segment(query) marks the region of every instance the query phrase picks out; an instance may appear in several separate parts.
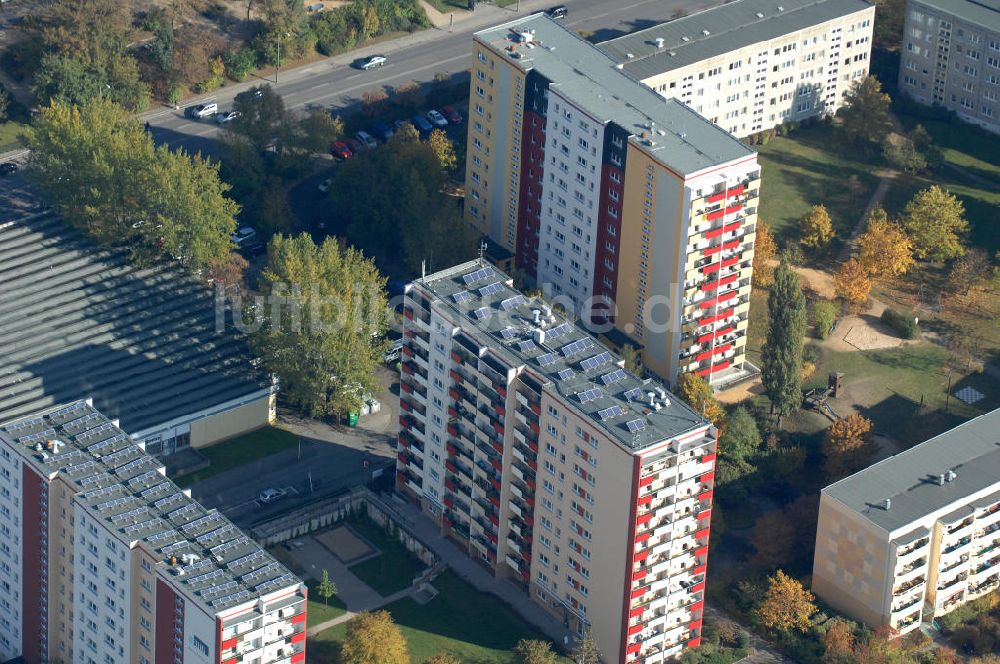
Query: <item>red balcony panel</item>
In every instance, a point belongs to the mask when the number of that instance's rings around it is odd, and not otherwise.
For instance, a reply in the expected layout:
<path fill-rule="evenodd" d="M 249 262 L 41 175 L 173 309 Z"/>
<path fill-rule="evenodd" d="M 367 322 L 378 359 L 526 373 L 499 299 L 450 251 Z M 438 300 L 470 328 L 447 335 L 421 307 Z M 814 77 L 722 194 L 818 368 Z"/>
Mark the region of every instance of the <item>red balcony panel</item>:
<path fill-rule="evenodd" d="M 446 496 L 443 501 L 444 505 L 449 508 L 449 509 L 454 508 L 455 504 L 454 498 L 451 496 Z"/>
<path fill-rule="evenodd" d="M 407 319 L 412 321 L 414 317 L 414 314 L 412 308 L 408 307 L 404 307 L 404 315 Z"/>
<path fill-rule="evenodd" d="M 507 396 L 507 391 L 505 387 L 496 385 L 495 384 L 494 388 L 499 395 L 504 398 L 508 397 Z"/>
<path fill-rule="evenodd" d="M 647 494 L 647 495 L 639 497 L 637 504 L 640 506 L 647 505 L 651 503 L 653 498 L 652 494 Z"/>
<path fill-rule="evenodd" d="M 238 660 L 235 656 L 223 661 L 222 664 L 237 664 Z"/>
<path fill-rule="evenodd" d="M 401 366 L 402 372 L 407 375 L 411 375 L 415 372 L 411 364 L 404 362 Z"/>
<path fill-rule="evenodd" d="M 705 582 L 703 581 L 693 586 L 690 590 L 692 593 L 701 592 L 705 587 Z"/>
<path fill-rule="evenodd" d="M 408 456 L 406 452 L 402 451 L 397 454 L 397 456 L 398 460 L 404 464 L 408 464 Z"/>
<path fill-rule="evenodd" d="M 701 250 L 703 257 L 709 257 L 723 250 L 723 245 L 713 245 L 705 248 Z"/>
<path fill-rule="evenodd" d="M 705 509 L 698 513 L 696 517 L 697 520 L 700 521 L 711 518 L 711 509 Z"/>
<path fill-rule="evenodd" d="M 710 230 L 705 233 L 705 238 L 710 239 L 717 237 L 725 232 L 723 226 L 721 226 Z"/>
<path fill-rule="evenodd" d="M 402 351 L 402 353 L 408 357 L 413 357 L 414 353 L 412 349 L 408 346 L 403 346 Z"/>
<path fill-rule="evenodd" d="M 707 565 L 704 565 L 704 564 L 694 568 L 693 573 L 697 575 L 697 574 L 701 574 L 705 573 L 707 569 Z"/>
<path fill-rule="evenodd" d="M 721 207 L 720 209 L 710 212 L 706 214 L 706 220 L 712 221 L 720 218 L 724 215 L 724 211 Z"/>
<path fill-rule="evenodd" d="M 447 478 L 444 483 L 445 487 L 450 491 L 457 491 L 457 484 L 451 478 Z"/>
<path fill-rule="evenodd" d="M 636 544 L 643 543 L 651 538 L 651 532 L 648 531 L 643 533 L 636 535 L 635 540 Z"/>
<path fill-rule="evenodd" d="M 449 435 L 454 437 L 458 437 L 459 433 L 457 428 L 454 424 L 449 424 L 446 428 Z"/>
<path fill-rule="evenodd" d="M 626 650 L 627 654 L 633 654 L 638 652 L 641 648 L 641 643 L 637 643 L 628 646 Z"/>
<path fill-rule="evenodd" d="M 745 185 L 741 184 L 737 186 L 728 190 L 728 196 L 733 197 L 741 195 L 745 190 Z"/>
<path fill-rule="evenodd" d="M 695 534 L 695 540 L 700 539 L 704 537 L 707 538 L 709 534 L 709 528 L 705 528 L 698 530 Z"/>
<path fill-rule="evenodd" d="M 448 393 L 450 398 L 455 401 L 457 401 L 460 399 L 460 395 L 457 389 L 453 388 L 451 388 Z"/>
<path fill-rule="evenodd" d="M 303 612 L 292 617 L 291 621 L 293 624 L 302 623 L 306 623 L 306 614 L 307 613 Z"/>
<path fill-rule="evenodd" d="M 448 456 L 453 457 L 457 456 L 458 450 L 456 446 L 450 443 L 446 445 Z"/>
<path fill-rule="evenodd" d="M 402 400 L 400 402 L 400 406 L 402 410 L 406 412 L 410 412 L 412 410 L 412 406 L 408 401 Z"/>
<path fill-rule="evenodd" d="M 711 280 L 702 284 L 700 289 L 703 291 L 710 291 L 722 286 L 732 283 L 738 279 L 739 275 L 737 273 L 717 280 Z"/>
<path fill-rule="evenodd" d="M 490 463 L 493 468 L 497 471 L 501 471 L 502 469 L 502 464 L 499 460 L 491 459 Z"/>
<path fill-rule="evenodd" d="M 412 329 L 408 329 L 404 331 L 404 336 L 407 338 L 413 338 L 414 334 L 414 332 Z"/>
<path fill-rule="evenodd" d="M 500 417 L 504 417 L 505 415 L 505 408 L 500 405 L 495 406 L 495 410 Z"/>
<path fill-rule="evenodd" d="M 410 426 L 410 418 L 404 415 L 400 415 L 399 420 L 400 426 L 404 429 L 408 429 Z"/>
<path fill-rule="evenodd" d="M 220 647 L 222 651 L 228 650 L 232 648 L 235 648 L 238 643 L 238 638 L 232 638 L 222 642 Z"/>
<path fill-rule="evenodd" d="M 491 441 L 491 444 L 494 450 L 498 452 L 498 453 L 502 455 L 503 453 L 503 448 L 502 443 L 500 443 L 496 441 Z"/>
<path fill-rule="evenodd" d="M 449 375 L 452 380 L 456 382 L 458 382 L 462 380 L 462 376 L 458 372 L 454 370 L 450 370 Z"/>
<path fill-rule="evenodd" d="M 397 471 L 397 481 L 401 482 L 405 482 L 407 478 L 406 473 L 402 471 Z"/>
<path fill-rule="evenodd" d="M 734 249 L 740 246 L 742 240 L 739 238 L 737 238 L 726 242 L 722 245 L 723 249 L 728 250 Z"/>
<path fill-rule="evenodd" d="M 725 210 L 726 214 L 731 214 L 740 211 L 742 208 L 742 202 L 737 202 L 728 206 Z"/>
<path fill-rule="evenodd" d="M 741 227 L 743 222 L 741 220 L 737 220 L 737 221 L 727 224 L 723 228 L 725 232 L 732 232 L 737 230 Z"/>
<path fill-rule="evenodd" d="M 655 476 L 651 475 L 640 479 L 639 483 L 639 487 L 641 488 L 652 484 L 655 479 Z"/>
<path fill-rule="evenodd" d="M 701 600 L 689 606 L 689 610 L 692 612 L 698 611 L 703 609 L 705 601 Z"/>
<path fill-rule="evenodd" d="M 648 558 L 649 554 L 649 550 L 645 550 L 637 553 L 633 556 L 633 562 L 640 562 Z M 635 580 L 635 577 L 632 578 Z"/>
<path fill-rule="evenodd" d="M 633 582 L 642 580 L 648 574 L 647 570 L 642 570 L 633 573 L 632 578 Z"/>
<path fill-rule="evenodd" d="M 630 598 L 632 599 L 636 599 L 643 596 L 646 592 L 646 588 L 641 588 L 632 591 Z"/>
<path fill-rule="evenodd" d="M 401 387 L 402 391 L 408 394 L 412 393 L 414 388 L 411 384 L 406 382 L 402 382 Z"/>
<path fill-rule="evenodd" d="M 696 356 L 696 360 L 700 362 L 712 356 L 724 353 L 728 351 L 732 348 L 732 344 L 728 343 L 720 346 L 718 346 L 711 350 L 700 353 Z"/>
<path fill-rule="evenodd" d="M 712 480 L 714 476 L 714 470 L 705 473 L 697 478 L 698 483 L 704 484 Z"/>
<path fill-rule="evenodd" d="M 731 365 L 731 361 L 727 359 L 727 360 L 717 363 L 714 368 L 714 371 L 719 371 L 723 370 L 727 368 Z"/>
<path fill-rule="evenodd" d="M 491 513 L 488 516 L 489 521 L 495 526 L 499 525 L 499 519 L 497 515 Z"/>
<path fill-rule="evenodd" d="M 539 425 L 535 422 L 531 422 L 529 425 L 530 430 L 535 434 L 539 434 L 540 430 Z"/>
<path fill-rule="evenodd" d="M 650 512 L 649 514 L 639 515 L 636 520 L 636 525 L 642 525 L 648 523 L 652 519 L 652 515 Z"/>
<path fill-rule="evenodd" d="M 536 484 L 534 480 L 529 479 L 526 483 L 529 489 L 533 492 L 534 492 L 536 488 Z"/>
<path fill-rule="evenodd" d="M 711 488 L 698 496 L 699 500 L 703 501 L 710 500 L 713 496 L 714 492 Z"/>
<path fill-rule="evenodd" d="M 706 544 L 695 549 L 695 557 L 702 557 L 707 556 L 708 552 L 708 547 Z"/>
<path fill-rule="evenodd" d="M 530 410 L 536 414 L 534 415 L 539 415 L 540 417 L 540 404 L 532 403 L 529 406 Z"/>
<path fill-rule="evenodd" d="M 459 416 L 459 412 L 456 410 L 458 409 L 453 406 L 449 406 L 447 410 L 449 417 L 455 418 Z"/>
<path fill-rule="evenodd" d="M 712 373 L 712 368 L 705 368 L 697 370 L 696 369 L 695 373 L 700 376 L 705 376 L 711 373 Z"/>
<path fill-rule="evenodd" d="M 703 464 L 704 463 L 712 462 L 716 460 L 716 452 L 712 452 L 702 456 L 700 460 Z"/>
<path fill-rule="evenodd" d="M 494 544 L 498 544 L 498 539 L 496 534 L 492 533 L 488 533 L 487 535 L 490 542 Z"/>
<path fill-rule="evenodd" d="M 701 641 L 701 637 L 699 636 L 688 641 L 687 646 L 689 648 L 695 648 L 700 646 Z"/>
<path fill-rule="evenodd" d="M 715 203 L 721 201 L 726 198 L 727 194 L 727 190 L 722 191 L 711 195 L 707 198 L 708 203 Z"/>
<path fill-rule="evenodd" d="M 445 465 L 448 472 L 455 473 L 457 472 L 457 466 L 451 461 L 447 461 Z"/>
<path fill-rule="evenodd" d="M 494 496 L 490 497 L 490 502 L 494 507 L 499 508 L 500 506 L 500 500 L 497 496 Z"/>
<path fill-rule="evenodd" d="M 498 434 L 503 435 L 504 431 L 504 429 L 503 425 L 498 422 L 494 421 L 492 425 L 494 429 Z"/>
<path fill-rule="evenodd" d="M 411 444 L 409 438 L 401 435 L 398 440 L 400 446 L 404 448 L 408 448 Z"/>
<path fill-rule="evenodd" d="M 641 632 L 644 626 L 641 622 L 640 624 L 634 625 L 630 627 L 627 632 L 628 636 L 630 637 Z"/>
<path fill-rule="evenodd" d="M 639 607 L 630 610 L 629 614 L 629 618 L 634 618 L 642 615 L 645 611 L 644 607 Z"/>
<path fill-rule="evenodd" d="M 532 508 L 535 506 L 535 501 L 533 497 L 529 496 L 525 498 L 525 501 L 528 506 Z"/>

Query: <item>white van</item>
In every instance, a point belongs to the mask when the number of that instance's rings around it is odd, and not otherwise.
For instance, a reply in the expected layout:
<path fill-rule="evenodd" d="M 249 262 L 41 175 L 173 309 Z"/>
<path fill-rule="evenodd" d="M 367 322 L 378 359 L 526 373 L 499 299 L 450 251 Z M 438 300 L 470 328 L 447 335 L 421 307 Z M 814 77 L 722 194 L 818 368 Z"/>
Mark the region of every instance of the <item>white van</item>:
<path fill-rule="evenodd" d="M 198 119 L 203 119 L 215 116 L 218 112 L 218 103 L 210 102 L 201 105 L 195 106 L 192 112 L 192 116 Z"/>

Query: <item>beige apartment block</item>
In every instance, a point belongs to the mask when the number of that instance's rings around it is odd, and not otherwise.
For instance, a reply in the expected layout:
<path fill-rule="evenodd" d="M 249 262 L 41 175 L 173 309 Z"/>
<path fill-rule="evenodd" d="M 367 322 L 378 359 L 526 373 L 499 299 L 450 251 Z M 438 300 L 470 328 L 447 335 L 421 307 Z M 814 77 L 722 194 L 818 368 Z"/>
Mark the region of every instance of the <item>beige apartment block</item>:
<path fill-rule="evenodd" d="M 511 279 L 488 264 L 475 261 L 421 278 L 406 288 L 396 488 L 441 524 L 443 532 L 497 577 L 509 579 L 567 626 L 567 636 L 577 635 L 590 625 L 607 662 L 662 662 L 700 643 L 717 431 L 655 381 L 642 380 L 624 370 L 620 359 L 583 330 L 552 311 L 545 303 L 514 290 Z"/>
<path fill-rule="evenodd" d="M 663 98 L 621 70 L 613 59 L 559 22 L 537 13 L 474 34 L 465 210 L 468 223 L 500 249 L 514 254 L 515 269 L 541 288 L 546 298 L 587 322 L 616 348 L 628 344 L 641 351 L 644 365 L 671 385 L 682 372 L 696 372 L 718 386 L 742 379 L 752 371 L 744 355 L 760 175 L 755 151 L 678 100 Z"/>
<path fill-rule="evenodd" d="M 1000 409 L 979 417 L 825 488 L 821 496 L 813 574 L 813 591 L 836 609 L 871 626 L 888 625 L 904 633 L 1000 587 L 1000 449 L 996 432 L 1000 429 Z"/>
<path fill-rule="evenodd" d="M 677 99 L 732 134 L 742 137 L 788 122 L 805 120 L 835 113 L 853 83 L 868 74 L 875 6 L 862 0 L 738 0 L 604 42 L 599 45 L 625 72 L 665 97 Z"/>
<path fill-rule="evenodd" d="M 1000 3 L 995 0 L 908 0 L 907 4 L 899 78 L 899 88 L 902 93 L 924 104 L 941 106 L 953 111 L 963 120 L 980 126 L 995 133 L 1000 132 Z"/>

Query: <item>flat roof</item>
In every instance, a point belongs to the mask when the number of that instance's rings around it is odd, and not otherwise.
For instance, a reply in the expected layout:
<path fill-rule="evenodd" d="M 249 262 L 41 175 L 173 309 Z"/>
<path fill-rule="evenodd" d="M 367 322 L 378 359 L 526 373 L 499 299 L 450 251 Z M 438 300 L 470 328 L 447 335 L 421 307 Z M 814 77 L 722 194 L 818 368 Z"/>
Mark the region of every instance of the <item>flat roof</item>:
<path fill-rule="evenodd" d="M 0 425 L 0 435 L 24 461 L 44 477 L 62 476 L 78 489 L 73 500 L 130 547 L 140 541 L 159 558 L 157 569 L 187 598 L 214 614 L 291 586 L 303 583 L 218 511 L 206 509 L 165 477 L 164 467 L 132 441 L 130 437 L 85 400 L 46 410 L 39 414 Z M 171 566 L 171 556 L 178 562 Z"/>
<path fill-rule="evenodd" d="M 46 214 L 0 223 L 0 364 L 0 416 L 7 419 L 38 412 L 53 405 L 91 397 L 97 408 L 131 432 L 139 432 L 269 388 L 271 383 L 263 373 L 253 368 L 245 339 L 227 323 L 225 332 L 216 331 L 216 306 L 210 287 L 164 265 L 139 270 L 130 263 L 126 250 L 100 250 L 55 215 Z"/>
<path fill-rule="evenodd" d="M 726 54 L 753 44 L 767 41 L 873 7 L 867 0 L 736 0 L 601 43 L 598 47 L 616 62 L 623 63 L 626 72 L 642 80 L 701 61 Z M 663 48 L 657 47 L 656 39 L 663 39 Z"/>
<path fill-rule="evenodd" d="M 535 70 L 550 81 L 550 90 L 558 91 L 601 122 L 613 122 L 629 133 L 631 142 L 679 175 L 687 175 L 756 154 L 752 149 L 684 104 L 674 99 L 666 99 L 617 67 L 613 59 L 559 22 L 537 13 L 474 33 L 476 39 L 524 71 Z M 531 42 L 524 42 L 524 34 L 531 34 Z M 651 140 L 640 139 L 645 132 Z"/>
<path fill-rule="evenodd" d="M 1000 0 L 915 0 L 920 4 L 925 5 L 955 16 L 984 29 L 1000 33 Z"/>
<path fill-rule="evenodd" d="M 484 352 L 495 352 L 510 366 L 524 366 L 586 418 L 628 450 L 638 451 L 703 427 L 708 423 L 658 382 L 640 378 L 623 369 L 623 361 L 586 331 L 554 312 L 536 327 L 533 310 L 545 311 L 543 301 L 527 297 L 512 287 L 512 279 L 488 265 L 475 260 L 428 276 L 414 283 L 434 299 L 433 306 L 447 310 L 467 335 L 479 343 Z M 545 340 L 539 343 L 535 331 L 539 328 L 545 330 Z M 655 393 L 651 407 L 649 392 Z"/>
<path fill-rule="evenodd" d="M 901 453 L 881 461 L 857 473 L 824 488 L 823 492 L 857 512 L 882 529 L 892 532 L 953 504 L 962 504 L 972 495 L 1000 485 L 1000 409 L 975 418 Z M 939 485 L 939 476 L 954 472 L 954 479 Z M 890 509 L 883 508 L 885 499 L 891 499 Z"/>

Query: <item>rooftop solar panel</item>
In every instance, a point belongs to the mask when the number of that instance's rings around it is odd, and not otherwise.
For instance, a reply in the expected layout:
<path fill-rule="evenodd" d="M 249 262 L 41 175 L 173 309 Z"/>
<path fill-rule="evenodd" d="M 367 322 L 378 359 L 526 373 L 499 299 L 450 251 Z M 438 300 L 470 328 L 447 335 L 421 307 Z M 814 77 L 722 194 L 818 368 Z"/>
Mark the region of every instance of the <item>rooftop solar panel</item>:
<path fill-rule="evenodd" d="M 633 433 L 636 433 L 645 429 L 646 425 L 644 420 L 636 418 L 625 423 L 628 430 Z"/>
<path fill-rule="evenodd" d="M 621 415 L 624 411 L 620 405 L 615 405 L 608 408 L 603 409 L 598 412 L 598 417 L 603 421 L 605 421 Z"/>
<path fill-rule="evenodd" d="M 547 331 L 546 332 L 546 338 L 552 340 L 560 337 L 568 333 L 573 328 L 570 324 L 565 322 Z"/>
<path fill-rule="evenodd" d="M 574 371 L 570 368 L 564 368 L 557 373 L 558 378 L 561 380 L 565 380 L 572 377 L 574 375 Z"/>
<path fill-rule="evenodd" d="M 479 293 L 481 297 L 488 297 L 497 294 L 503 290 L 503 286 L 502 282 L 495 282 L 483 287 L 479 289 Z"/>
<path fill-rule="evenodd" d="M 466 290 L 464 290 L 453 294 L 452 298 L 455 303 L 462 303 L 467 301 L 473 298 L 472 293 Z"/>
<path fill-rule="evenodd" d="M 519 295 L 503 300 L 500 304 L 502 310 L 508 311 L 514 308 L 523 304 L 527 301 L 524 295 Z"/>
<path fill-rule="evenodd" d="M 463 275 L 463 280 L 466 286 L 468 286 L 476 282 L 486 278 L 492 274 L 492 268 L 482 268 L 474 272 Z"/>
<path fill-rule="evenodd" d="M 543 367 L 548 366 L 554 363 L 556 359 L 555 354 L 550 352 L 542 355 L 537 358 L 538 364 Z"/>
<path fill-rule="evenodd" d="M 489 309 L 485 307 L 480 307 L 471 313 L 472 317 L 478 320 L 485 318 L 489 313 Z"/>
<path fill-rule="evenodd" d="M 610 353 L 605 351 L 595 356 L 586 359 L 581 362 L 581 366 L 584 371 L 588 371 L 603 365 L 611 360 L 611 356 Z"/>
<path fill-rule="evenodd" d="M 510 327 L 507 327 L 500 331 L 500 335 L 503 339 L 507 340 L 511 339 L 515 337 L 517 333 L 515 329 Z"/>
<path fill-rule="evenodd" d="M 643 390 L 637 387 L 636 388 L 632 388 L 626 391 L 622 396 L 627 400 L 637 400 L 642 398 L 643 394 Z"/>
<path fill-rule="evenodd" d="M 600 378 L 603 384 L 608 385 L 624 380 L 627 376 L 624 370 L 619 368 L 603 375 Z"/>
<path fill-rule="evenodd" d="M 522 352 L 529 352 L 537 347 L 532 340 L 523 340 L 518 343 L 518 349 Z"/>
<path fill-rule="evenodd" d="M 601 390 L 593 388 L 577 394 L 578 398 L 581 403 L 586 403 L 595 399 L 601 396 Z"/>

